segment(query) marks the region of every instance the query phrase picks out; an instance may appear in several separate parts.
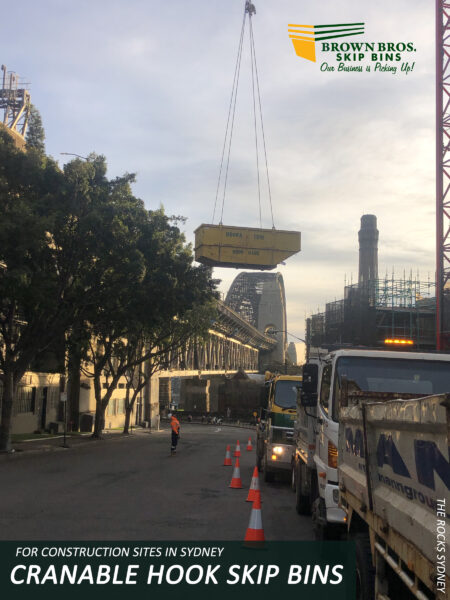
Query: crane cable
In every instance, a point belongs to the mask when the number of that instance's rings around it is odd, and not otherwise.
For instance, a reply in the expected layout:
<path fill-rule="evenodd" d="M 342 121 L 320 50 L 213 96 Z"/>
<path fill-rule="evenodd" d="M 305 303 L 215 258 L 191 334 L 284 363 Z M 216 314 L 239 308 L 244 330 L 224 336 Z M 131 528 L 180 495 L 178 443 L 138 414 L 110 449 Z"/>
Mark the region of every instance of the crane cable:
<path fill-rule="evenodd" d="M 215 200 L 213 213 L 212 224 L 214 221 L 222 173 L 227 140 L 231 113 L 232 115 L 232 121 L 226 173 L 228 174 L 228 168 L 231 145 L 231 141 L 234 119 L 236 103 L 237 90 L 240 71 L 240 65 L 242 53 L 242 49 L 245 26 L 246 12 L 244 14 L 241 31 L 235 68 L 234 75 L 227 120 L 225 136 L 222 152 L 220 167 Z M 222 202 L 221 223 L 222 221 L 224 198 Z M 226 182 L 227 176 L 225 179 L 225 187 L 226 189 Z M 224 197 L 225 195 L 225 190 L 224 191 Z"/>
<path fill-rule="evenodd" d="M 224 141 L 213 213 L 213 223 L 215 217 L 216 209 L 223 169 L 223 164 L 227 145 L 228 131 L 230 130 L 228 145 L 220 221 L 222 223 L 229 168 L 231 148 L 236 107 L 238 85 L 239 81 L 246 16 L 249 15 L 249 31 L 252 85 L 253 104 L 255 139 L 256 159 L 258 190 L 259 220 L 262 229 L 261 208 L 261 196 L 259 166 L 259 156 L 256 113 L 255 82 L 258 99 L 258 105 L 260 117 L 266 171 L 272 226 L 275 230 L 268 164 L 262 109 L 260 90 L 252 22 L 251 15 L 256 13 L 255 7 L 250 0 L 246 0 L 236 62 L 226 128 L 225 137 Z M 231 118 L 231 128 L 230 125 L 230 116 Z"/>
<path fill-rule="evenodd" d="M 260 228 L 262 228 L 261 207 L 261 188 L 260 184 L 259 163 L 258 140 L 257 128 L 256 107 L 255 93 L 254 54 L 254 46 L 252 36 L 252 30 L 251 11 L 249 14 L 249 33 L 250 53 L 251 65 L 252 87 L 253 112 L 254 120 L 255 143 L 256 153 L 257 186 L 258 188 L 258 198 L 259 216 Z"/>
<path fill-rule="evenodd" d="M 249 20 L 249 26 L 251 41 L 253 48 L 253 53 L 255 70 L 257 89 L 259 109 L 261 125 L 262 136 L 267 180 L 269 200 L 271 214 L 272 226 L 275 230 L 272 200 L 270 183 L 268 162 L 264 127 L 262 109 L 261 97 L 260 92 L 258 72 L 256 58 L 256 54 L 254 40 L 253 30 L 251 18 Z"/>

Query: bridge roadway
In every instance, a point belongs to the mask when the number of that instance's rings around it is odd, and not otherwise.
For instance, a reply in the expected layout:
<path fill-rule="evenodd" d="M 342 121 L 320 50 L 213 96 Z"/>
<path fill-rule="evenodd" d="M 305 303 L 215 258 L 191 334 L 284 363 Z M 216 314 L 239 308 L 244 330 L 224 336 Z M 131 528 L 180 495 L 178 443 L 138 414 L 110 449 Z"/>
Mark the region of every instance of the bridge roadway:
<path fill-rule="evenodd" d="M 270 364 L 273 351 L 277 348 L 278 340 L 261 332 L 245 320 L 223 302 L 218 300 L 218 310 L 216 320 L 211 324 L 209 340 L 205 341 L 191 339 L 182 352 L 168 356 L 165 368 L 154 375 L 144 390 L 142 401 L 138 406 L 136 422 L 148 422 L 151 428 L 158 427 L 159 417 L 167 414 L 172 403 L 181 409 L 196 413 L 220 413 L 219 389 L 225 380 L 225 376 L 235 374 L 239 369 L 249 374 L 254 374 L 264 372 L 266 364 Z"/>
<path fill-rule="evenodd" d="M 278 341 L 274 338 L 261 332 L 255 327 L 243 319 L 223 302 L 218 300 L 218 314 L 209 331 L 210 339 L 205 342 L 191 340 L 182 353 L 168 357 L 167 367 L 165 371 L 160 372 L 160 377 L 175 376 L 174 372 L 180 372 L 179 376 L 197 375 L 199 370 L 203 374 L 217 375 L 236 371 L 240 368 L 248 372 L 259 372 L 261 354 L 268 354 L 276 348 Z"/>

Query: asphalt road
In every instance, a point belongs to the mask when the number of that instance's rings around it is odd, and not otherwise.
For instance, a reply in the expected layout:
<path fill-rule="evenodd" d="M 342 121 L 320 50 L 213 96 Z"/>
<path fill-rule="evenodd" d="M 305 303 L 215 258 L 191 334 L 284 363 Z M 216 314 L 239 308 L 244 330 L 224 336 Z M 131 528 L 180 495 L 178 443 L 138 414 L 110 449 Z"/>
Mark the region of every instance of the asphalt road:
<path fill-rule="evenodd" d="M 29 452 L 0 462 L 0 540 L 243 540 L 251 512 L 251 503 L 245 502 L 255 461 L 255 450 L 247 452 L 245 448 L 248 436 L 255 442 L 255 431 L 228 427 L 200 425 L 183 425 L 178 454 L 170 458 L 170 435 L 168 429 L 158 433 L 139 432 L 129 437 L 114 435 L 103 441 L 93 441 L 68 449 L 60 449 L 50 452 Z M 310 517 L 299 517 L 295 510 L 294 495 L 286 483 L 265 484 L 260 477 L 262 501 L 262 518 L 266 540 L 314 540 Z M 237 439 L 241 441 L 241 473 L 243 490 L 229 489 L 233 468 L 222 466 L 227 443 L 231 443 L 233 449 Z"/>

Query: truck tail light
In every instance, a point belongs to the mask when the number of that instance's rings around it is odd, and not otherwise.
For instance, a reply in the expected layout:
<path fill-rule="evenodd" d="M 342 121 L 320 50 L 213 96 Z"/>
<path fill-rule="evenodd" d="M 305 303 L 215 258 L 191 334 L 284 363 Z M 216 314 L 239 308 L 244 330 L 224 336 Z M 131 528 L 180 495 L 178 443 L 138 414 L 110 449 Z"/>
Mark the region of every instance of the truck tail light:
<path fill-rule="evenodd" d="M 336 447 L 332 442 L 328 441 L 328 466 L 332 468 L 337 468 L 338 456 L 338 451 Z"/>

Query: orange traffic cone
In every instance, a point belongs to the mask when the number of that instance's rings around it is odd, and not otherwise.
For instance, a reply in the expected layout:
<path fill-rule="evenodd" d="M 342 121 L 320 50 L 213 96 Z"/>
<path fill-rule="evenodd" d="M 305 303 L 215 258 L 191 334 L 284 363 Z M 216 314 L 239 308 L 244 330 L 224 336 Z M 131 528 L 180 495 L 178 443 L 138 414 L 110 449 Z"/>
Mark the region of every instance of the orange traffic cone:
<path fill-rule="evenodd" d="M 253 502 L 260 491 L 259 481 L 258 468 L 255 466 L 248 494 L 246 501 L 249 502 Z"/>
<path fill-rule="evenodd" d="M 241 456 L 240 447 L 240 443 L 238 439 L 237 441 L 236 448 L 233 456 L 235 457 L 239 457 Z"/>
<path fill-rule="evenodd" d="M 248 451 L 252 451 L 253 447 L 252 446 L 252 442 L 250 437 L 248 440 L 248 442 L 246 450 Z"/>
<path fill-rule="evenodd" d="M 244 545 L 254 547 L 259 547 L 263 544 L 265 540 L 261 514 L 261 498 L 260 491 L 257 489 L 255 499 L 253 503 L 249 524 L 245 536 Z"/>
<path fill-rule="evenodd" d="M 242 483 L 240 473 L 240 469 L 239 458 L 236 458 L 236 460 L 233 473 L 231 482 L 229 486 L 231 488 L 237 489 L 241 489 L 242 487 Z"/>
<path fill-rule="evenodd" d="M 223 465 L 226 466 L 232 466 L 231 453 L 230 449 L 230 445 L 227 445 L 226 452 L 226 454 Z"/>

